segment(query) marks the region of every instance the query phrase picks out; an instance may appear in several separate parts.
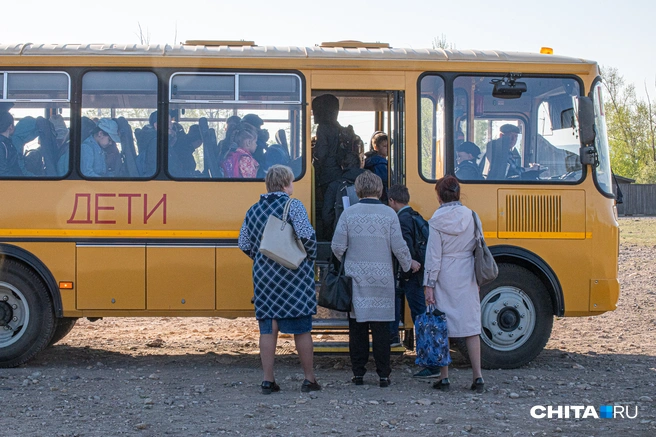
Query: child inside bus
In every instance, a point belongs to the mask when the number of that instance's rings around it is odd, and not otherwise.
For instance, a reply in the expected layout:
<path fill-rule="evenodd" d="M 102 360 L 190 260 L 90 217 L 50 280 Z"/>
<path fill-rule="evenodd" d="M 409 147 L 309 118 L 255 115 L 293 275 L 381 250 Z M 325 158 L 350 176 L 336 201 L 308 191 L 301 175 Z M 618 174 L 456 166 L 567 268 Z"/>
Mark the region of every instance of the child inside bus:
<path fill-rule="evenodd" d="M 90 177 L 102 177 L 113 176 L 108 171 L 107 164 L 105 160 L 107 154 L 106 150 L 114 143 L 120 143 L 120 138 L 118 132 L 118 126 L 116 122 L 108 118 L 101 118 L 92 132 L 90 136 L 85 139 L 81 146 L 81 172 L 83 176 Z"/>

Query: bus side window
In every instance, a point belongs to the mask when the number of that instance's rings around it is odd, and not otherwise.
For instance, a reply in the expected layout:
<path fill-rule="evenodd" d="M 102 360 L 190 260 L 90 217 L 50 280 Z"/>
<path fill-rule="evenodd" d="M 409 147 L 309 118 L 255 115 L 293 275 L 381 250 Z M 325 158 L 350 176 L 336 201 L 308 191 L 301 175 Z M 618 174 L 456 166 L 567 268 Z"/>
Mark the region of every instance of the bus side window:
<path fill-rule="evenodd" d="M 70 78 L 66 72 L 22 72 L 0 72 L 0 79 L 6 86 L 0 87 L 0 141 L 0 153 L 1 157 L 0 162 L 0 178 L 60 178 L 68 172 L 67 156 L 59 167 L 59 159 L 68 152 L 68 129 L 66 120 L 70 118 Z"/>
<path fill-rule="evenodd" d="M 134 131 L 142 132 L 149 123 L 149 117 L 157 108 L 158 78 L 153 72 L 125 71 L 93 71 L 85 74 L 82 79 L 82 114 L 83 118 L 80 135 L 81 146 L 80 155 L 80 171 L 85 178 L 153 178 L 157 172 L 158 148 L 155 140 L 153 150 L 148 150 L 150 163 L 155 164 L 145 167 L 138 164 L 144 160 L 146 149 L 140 141 L 135 141 Z M 96 124 L 92 126 L 85 118 Z"/>

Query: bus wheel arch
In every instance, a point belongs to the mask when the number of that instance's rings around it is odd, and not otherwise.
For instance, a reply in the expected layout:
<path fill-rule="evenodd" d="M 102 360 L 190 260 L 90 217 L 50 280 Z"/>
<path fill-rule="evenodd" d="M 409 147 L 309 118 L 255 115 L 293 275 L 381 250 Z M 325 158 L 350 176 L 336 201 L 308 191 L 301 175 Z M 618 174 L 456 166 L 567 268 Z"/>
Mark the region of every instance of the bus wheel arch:
<path fill-rule="evenodd" d="M 0 368 L 15 367 L 25 363 L 46 347 L 51 339 L 55 329 L 55 315 L 51 295 L 48 291 L 46 285 L 34 269 L 15 259 L 5 257 L 0 266 Z"/>
<path fill-rule="evenodd" d="M 57 283 L 54 277 L 50 271 L 40 259 L 30 252 L 22 248 L 8 244 L 0 244 L 0 269 L 2 264 L 8 260 L 15 260 L 20 263 L 33 270 L 36 275 L 40 278 L 49 294 L 52 302 L 55 317 L 59 318 L 63 317 L 63 306 L 61 297 Z"/>
<path fill-rule="evenodd" d="M 524 268 L 534 274 L 544 285 L 551 298 L 553 315 L 560 317 L 564 316 L 564 299 L 561 285 L 556 275 L 553 270 L 541 257 L 530 251 L 519 247 L 507 245 L 497 245 L 489 248 L 495 259 L 498 265 L 504 263 L 517 265 Z"/>
<path fill-rule="evenodd" d="M 499 266 L 499 276 L 493 281 L 480 288 L 482 329 L 481 336 L 481 360 L 484 368 L 517 368 L 533 360 L 543 349 L 550 337 L 553 324 L 553 315 L 560 315 L 564 312 L 561 287 L 555 275 L 543 260 L 525 249 L 509 246 L 495 246 L 490 248 Z"/>

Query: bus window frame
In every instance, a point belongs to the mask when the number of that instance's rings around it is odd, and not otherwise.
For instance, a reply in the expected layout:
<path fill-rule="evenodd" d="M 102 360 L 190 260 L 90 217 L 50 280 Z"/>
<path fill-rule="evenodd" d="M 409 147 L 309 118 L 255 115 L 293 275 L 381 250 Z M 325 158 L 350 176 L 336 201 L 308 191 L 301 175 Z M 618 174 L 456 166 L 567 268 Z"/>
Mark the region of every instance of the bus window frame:
<path fill-rule="evenodd" d="M 24 103 L 28 103 L 32 102 L 37 103 L 67 103 L 71 106 L 72 84 L 71 77 L 68 72 L 61 70 L 35 69 L 31 71 L 22 69 L 19 70 L 3 69 L 0 72 L 3 76 L 3 82 L 2 95 L 0 95 L 0 102 Z M 8 74 L 64 74 L 67 79 L 67 99 L 9 99 L 4 97 L 8 94 Z"/>
<path fill-rule="evenodd" d="M 615 200 L 617 198 L 615 194 L 606 192 L 601 186 L 598 181 L 597 173 L 593 167 L 592 172 L 594 185 L 600 194 L 607 198 Z M 594 100 L 595 89 L 598 84 L 603 81 L 601 76 L 597 76 L 592 82 L 588 96 Z M 614 182 L 612 178 L 614 174 L 612 170 L 612 165 L 610 166 L 611 176 L 611 187 L 613 186 Z M 586 172 L 588 165 L 583 166 Z M 609 151 L 610 153 L 610 144 L 608 144 Z M 610 161 L 610 156 L 608 158 Z M 607 140 L 608 143 L 608 137 Z"/>
<path fill-rule="evenodd" d="M 75 147 L 74 165 L 76 172 L 80 179 L 90 181 L 145 181 L 157 179 L 160 173 L 160 167 L 159 136 L 158 138 L 157 165 L 155 173 L 151 176 L 147 177 L 114 176 L 106 177 L 89 177 L 83 174 L 81 170 L 81 148 L 83 141 L 87 138 L 81 138 L 81 125 L 83 105 L 83 97 L 84 93 L 83 82 L 84 76 L 89 73 L 152 73 L 155 77 L 157 82 L 156 93 L 156 107 L 158 111 L 161 99 L 162 85 L 161 77 L 158 72 L 151 68 L 131 68 L 111 67 L 109 68 L 96 67 L 92 68 L 84 68 L 78 72 L 77 83 L 79 87 L 77 95 L 76 108 L 75 114 L 77 119 L 75 126 L 76 126 L 75 137 L 77 141 Z M 132 130 L 133 140 L 136 146 L 136 139 L 133 128 Z"/>
<path fill-rule="evenodd" d="M 453 175 L 455 171 L 455 140 L 454 135 L 455 131 L 454 104 L 454 82 L 459 77 L 484 77 L 497 78 L 505 76 L 503 72 L 469 72 L 463 71 L 453 72 L 425 71 L 419 76 L 417 81 L 418 113 L 417 121 L 418 129 L 417 133 L 418 143 L 421 143 L 421 125 L 420 121 L 421 113 L 421 81 L 426 76 L 437 76 L 443 78 L 445 91 L 445 126 L 444 175 Z M 580 185 L 587 179 L 587 166 L 582 166 L 581 177 L 574 181 L 562 181 L 554 182 L 547 180 L 529 180 L 513 179 L 492 181 L 482 180 L 462 181 L 463 183 L 479 185 L 483 184 L 512 185 L 557 186 Z M 542 74 L 529 73 L 521 75 L 521 79 L 572 79 L 579 85 L 579 97 L 584 96 L 585 88 L 583 81 L 579 76 L 572 74 Z M 420 157 L 418 153 L 417 167 L 420 178 L 424 181 L 430 183 L 435 183 L 437 179 L 433 180 L 426 178 L 422 173 Z M 530 127 L 529 123 L 524 119 L 525 126 Z M 527 131 L 523 135 L 527 137 Z"/>
<path fill-rule="evenodd" d="M 164 107 L 163 113 L 169 114 L 171 104 L 176 105 L 187 103 L 204 103 L 218 105 L 243 105 L 236 108 L 242 110 L 252 105 L 279 105 L 283 106 L 298 105 L 300 117 L 300 139 L 299 150 L 301 151 L 302 163 L 301 171 L 294 181 L 303 179 L 307 172 L 307 162 L 306 158 L 308 151 L 307 141 L 306 141 L 308 113 L 310 105 L 306 102 L 306 95 L 307 85 L 305 76 L 298 70 L 277 70 L 265 69 L 261 70 L 245 69 L 205 69 L 201 70 L 195 69 L 180 69 L 166 68 L 167 81 L 166 90 L 167 100 L 161 102 Z M 292 75 L 298 78 L 300 83 L 300 102 L 279 102 L 245 101 L 236 100 L 232 101 L 215 101 L 171 99 L 171 84 L 173 77 L 178 74 L 197 75 L 240 75 Z M 265 178 L 211 178 L 207 177 L 199 178 L 180 177 L 174 176 L 169 172 L 168 135 L 161 134 L 165 136 L 164 143 L 165 149 L 163 162 L 163 170 L 156 174 L 166 174 L 166 180 L 187 182 L 191 181 L 199 183 L 233 182 L 263 182 Z M 238 78 L 235 82 L 235 98 L 239 97 Z"/>
<path fill-rule="evenodd" d="M 67 179 L 71 174 L 73 169 L 71 165 L 72 145 L 70 133 L 72 126 L 74 115 L 73 88 L 72 83 L 73 83 L 70 72 L 65 70 L 54 70 L 47 67 L 36 67 L 32 70 L 27 70 L 23 67 L 15 69 L 9 68 L 4 68 L 0 69 L 0 75 L 2 75 L 2 91 L 0 94 L 0 102 L 25 104 L 34 103 L 46 104 L 44 103 L 67 104 L 70 115 L 69 120 L 69 164 L 66 173 L 60 176 L 49 176 L 45 175 L 0 177 L 0 181 L 40 181 L 47 180 L 51 181 Z M 8 92 L 8 73 L 12 74 L 16 73 L 21 74 L 64 74 L 67 79 L 67 93 L 68 99 L 5 99 Z"/>
<path fill-rule="evenodd" d="M 444 158 L 442 172 L 446 176 L 447 162 L 449 153 L 451 153 L 451 159 L 453 159 L 453 151 L 449 152 L 449 148 L 447 147 L 446 140 L 449 136 L 453 136 L 453 111 L 446 110 L 453 107 L 452 79 L 455 74 L 449 73 L 428 71 L 420 74 L 417 80 L 417 136 L 418 140 L 417 161 L 417 173 L 422 181 L 434 184 L 438 179 L 430 179 L 424 176 L 422 168 L 421 145 L 422 141 L 421 108 L 421 102 L 424 97 L 421 88 L 423 78 L 430 76 L 436 76 L 442 79 L 444 88 L 444 120 L 443 130 L 444 134 L 443 138 Z M 437 108 L 437 102 L 433 101 L 433 108 Z M 436 122 L 433 127 L 436 127 Z M 406 159 L 406 166 L 408 165 Z"/>

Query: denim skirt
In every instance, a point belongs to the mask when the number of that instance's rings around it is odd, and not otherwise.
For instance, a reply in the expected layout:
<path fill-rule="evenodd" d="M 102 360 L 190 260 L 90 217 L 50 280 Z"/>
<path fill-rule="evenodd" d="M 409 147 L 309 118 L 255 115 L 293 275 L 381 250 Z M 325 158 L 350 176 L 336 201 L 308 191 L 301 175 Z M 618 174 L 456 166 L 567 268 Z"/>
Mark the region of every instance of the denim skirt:
<path fill-rule="evenodd" d="M 311 331 L 312 327 L 312 316 L 310 315 L 293 318 L 287 318 L 275 319 L 278 326 L 279 332 L 287 334 L 303 334 Z M 269 318 L 258 320 L 260 333 L 261 334 L 273 334 L 272 322 L 274 319 Z"/>

